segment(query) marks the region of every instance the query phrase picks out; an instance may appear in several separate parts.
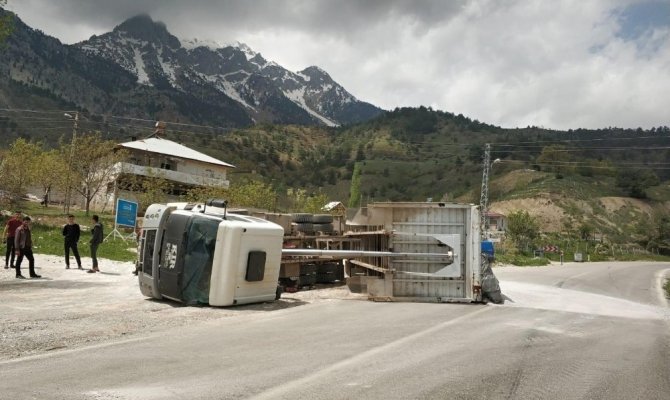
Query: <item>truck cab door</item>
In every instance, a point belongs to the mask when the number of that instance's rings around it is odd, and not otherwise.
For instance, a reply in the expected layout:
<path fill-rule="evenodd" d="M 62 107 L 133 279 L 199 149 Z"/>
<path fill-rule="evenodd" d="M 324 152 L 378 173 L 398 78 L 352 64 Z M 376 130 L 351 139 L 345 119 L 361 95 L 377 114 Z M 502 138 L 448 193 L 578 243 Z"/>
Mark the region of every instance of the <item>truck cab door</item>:
<path fill-rule="evenodd" d="M 186 228 L 189 221 L 189 216 L 174 213 L 169 216 L 162 233 L 163 237 L 161 245 L 159 272 L 159 279 L 158 283 L 160 294 L 165 297 L 178 301 L 182 301 L 182 283 L 184 263 L 183 264 L 185 246 Z"/>

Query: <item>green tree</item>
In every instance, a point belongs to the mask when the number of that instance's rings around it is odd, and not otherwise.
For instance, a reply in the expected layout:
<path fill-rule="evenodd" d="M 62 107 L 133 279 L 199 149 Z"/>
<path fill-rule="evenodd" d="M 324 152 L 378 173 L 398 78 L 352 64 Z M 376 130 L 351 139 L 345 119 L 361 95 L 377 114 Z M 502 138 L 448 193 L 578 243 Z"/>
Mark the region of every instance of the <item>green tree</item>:
<path fill-rule="evenodd" d="M 621 188 L 627 191 L 628 195 L 635 198 L 647 198 L 646 189 L 652 186 L 658 185 L 660 182 L 658 177 L 652 170 L 636 169 L 621 169 L 617 172 L 616 179 L 616 185 Z"/>
<path fill-rule="evenodd" d="M 572 172 L 573 168 L 569 164 L 572 160 L 570 154 L 564 145 L 551 145 L 543 148 L 541 154 L 536 159 L 536 163 L 542 166 L 543 170 L 554 172 L 557 178 L 561 178 L 568 173 Z"/>
<path fill-rule="evenodd" d="M 132 175 L 126 178 L 127 189 L 133 192 L 139 204 L 140 209 L 145 210 L 150 205 L 156 203 L 165 203 L 168 199 L 168 193 L 174 186 L 166 179 L 160 176 L 144 176 Z"/>
<path fill-rule="evenodd" d="M 257 180 L 253 180 L 248 182 L 236 185 L 232 185 L 228 192 L 228 200 L 230 205 L 259 208 L 269 210 L 273 209 L 276 203 L 277 193 L 271 185 Z"/>
<path fill-rule="evenodd" d="M 579 226 L 579 233 L 580 239 L 585 240 L 590 240 L 593 235 L 594 229 L 591 225 L 585 222 Z"/>
<path fill-rule="evenodd" d="M 0 48 L 4 45 L 6 40 L 11 34 L 13 30 L 14 26 L 14 18 L 13 14 L 5 11 L 4 10 L 7 4 L 7 0 L 0 0 L 0 9 L 3 9 L 0 12 Z"/>
<path fill-rule="evenodd" d="M 186 201 L 197 203 L 201 203 L 206 201 L 209 199 L 228 199 L 228 190 L 224 188 L 220 187 L 213 187 L 209 186 L 207 187 L 197 187 L 192 189 L 187 192 L 185 197 Z"/>
<path fill-rule="evenodd" d="M 539 236 L 539 225 L 535 217 L 531 216 L 527 211 L 521 210 L 517 210 L 508 215 L 506 234 L 516 245 L 519 251 L 529 251 L 533 243 Z"/>
<path fill-rule="evenodd" d="M 126 153 L 116 148 L 116 142 L 103 140 L 99 134 L 88 134 L 81 137 L 73 144 L 61 145 L 61 154 L 68 162 L 71 189 L 82 195 L 85 202 L 85 213 L 89 214 L 91 200 L 100 192 L 100 190 L 113 180 L 114 175 L 118 173 L 117 164 L 126 157 Z"/>
<path fill-rule="evenodd" d="M 50 192 L 54 189 L 64 187 L 66 183 L 65 178 L 68 170 L 67 165 L 63 159 L 61 152 L 56 149 L 46 151 L 42 151 L 35 157 L 35 177 L 34 182 L 40 185 L 44 193 Z M 49 206 L 45 202 L 44 207 Z"/>
<path fill-rule="evenodd" d="M 38 157 L 41 152 L 40 146 L 32 142 L 27 141 L 23 138 L 19 138 L 10 145 L 9 150 L 5 155 L 0 168 L 0 185 L 9 195 L 10 204 L 15 204 L 18 199 L 26 194 L 26 188 L 35 181 L 37 161 Z"/>
<path fill-rule="evenodd" d="M 322 207 L 328 203 L 328 196 L 320 192 L 318 193 L 308 194 L 306 190 L 302 189 L 296 189 L 292 188 L 287 190 L 287 194 L 292 200 L 292 204 L 291 211 L 295 212 L 318 213 L 322 212 Z"/>
<path fill-rule="evenodd" d="M 244 207 L 250 207 L 271 210 L 275 208 L 278 195 L 274 188 L 270 185 L 256 180 L 233 184 L 227 189 L 220 187 L 203 187 L 195 188 L 189 191 L 186 196 L 186 201 L 199 202 L 204 202 L 210 199 L 224 199 L 228 201 L 229 206 Z"/>
<path fill-rule="evenodd" d="M 648 250 L 654 250 L 665 249 L 666 251 L 670 250 L 670 215 L 666 212 L 656 211 L 651 218 L 645 214 L 639 218 L 635 228 L 636 233 L 640 239 L 638 242 Z"/>
<path fill-rule="evenodd" d="M 360 194 L 361 178 L 362 170 L 361 163 L 355 163 L 353 171 L 351 183 L 350 188 L 350 196 L 348 204 L 349 208 L 355 208 L 360 207 Z"/>

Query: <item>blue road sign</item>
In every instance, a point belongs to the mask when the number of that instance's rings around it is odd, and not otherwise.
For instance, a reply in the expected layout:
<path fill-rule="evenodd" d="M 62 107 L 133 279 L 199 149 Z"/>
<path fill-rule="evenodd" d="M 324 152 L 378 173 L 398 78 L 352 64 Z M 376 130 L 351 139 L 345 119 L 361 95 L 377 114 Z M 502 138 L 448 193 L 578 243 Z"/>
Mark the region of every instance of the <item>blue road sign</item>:
<path fill-rule="evenodd" d="M 117 199 L 116 216 L 116 225 L 119 226 L 135 228 L 137 220 L 138 203 L 129 201 L 121 199 Z"/>

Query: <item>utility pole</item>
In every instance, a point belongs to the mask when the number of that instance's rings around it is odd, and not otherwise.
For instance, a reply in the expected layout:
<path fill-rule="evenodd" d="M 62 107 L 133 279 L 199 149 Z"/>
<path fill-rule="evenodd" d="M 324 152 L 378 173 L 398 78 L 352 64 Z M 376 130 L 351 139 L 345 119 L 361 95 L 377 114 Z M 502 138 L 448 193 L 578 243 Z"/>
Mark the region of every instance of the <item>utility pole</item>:
<path fill-rule="evenodd" d="M 74 157 L 77 133 L 78 128 L 79 114 L 80 113 L 76 112 L 74 117 L 66 113 L 65 116 L 73 119 L 73 132 L 72 136 L 68 167 L 66 190 L 65 198 L 64 211 L 65 213 L 69 213 L 72 192 L 71 188 L 72 174 L 72 166 Z"/>
<path fill-rule="evenodd" d="M 151 137 L 161 138 L 165 135 L 165 131 L 167 126 L 165 122 L 160 121 L 156 121 L 154 133 Z"/>
<path fill-rule="evenodd" d="M 486 214 L 488 210 L 488 189 L 489 177 L 491 165 L 491 161 L 490 157 L 491 147 L 488 142 L 485 146 L 482 183 L 480 201 L 480 234 L 482 239 L 487 239 L 488 235 L 487 220 Z"/>

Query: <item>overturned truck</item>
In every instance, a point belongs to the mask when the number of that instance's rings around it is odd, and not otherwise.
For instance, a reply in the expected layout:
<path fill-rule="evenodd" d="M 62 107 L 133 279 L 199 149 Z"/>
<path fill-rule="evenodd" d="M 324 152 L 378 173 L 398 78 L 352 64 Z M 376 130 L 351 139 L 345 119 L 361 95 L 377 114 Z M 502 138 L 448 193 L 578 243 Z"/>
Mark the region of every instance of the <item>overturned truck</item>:
<path fill-rule="evenodd" d="M 347 232 L 334 236 L 314 238 L 299 238 L 304 247 L 285 248 L 289 237 L 281 226 L 261 218 L 227 213 L 224 201 L 211 201 L 206 204 L 153 204 L 146 211 L 138 255 L 139 282 L 142 293 L 149 297 L 170 299 L 188 304 L 205 304 L 225 306 L 267 301 L 279 298 L 290 274 L 301 274 L 304 270 L 331 268 L 334 275 L 345 279 L 352 292 L 367 292 L 370 299 L 380 301 L 475 302 L 498 299 L 500 294 L 497 282 L 480 251 L 479 216 L 477 206 L 448 203 L 375 203 L 361 209 L 349 224 Z"/>

